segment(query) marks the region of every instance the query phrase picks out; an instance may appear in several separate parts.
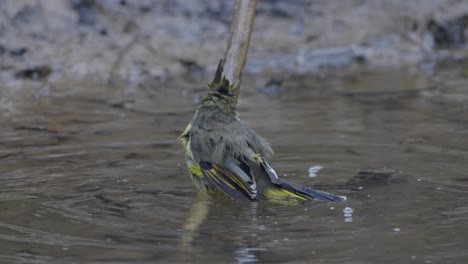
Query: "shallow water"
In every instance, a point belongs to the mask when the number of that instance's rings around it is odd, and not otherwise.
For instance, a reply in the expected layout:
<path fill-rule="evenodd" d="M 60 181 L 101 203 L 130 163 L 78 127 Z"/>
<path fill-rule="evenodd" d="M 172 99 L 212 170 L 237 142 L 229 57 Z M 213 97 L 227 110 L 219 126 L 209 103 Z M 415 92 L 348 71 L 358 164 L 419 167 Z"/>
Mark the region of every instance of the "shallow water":
<path fill-rule="evenodd" d="M 123 93 L 110 100 L 102 100 L 102 96 L 53 96 L 40 103 L 32 103 L 27 110 L 4 117 L 0 131 L 0 263 L 152 263 L 156 262 L 243 263 L 259 262 L 326 263 L 465 263 L 468 258 L 468 138 L 467 77 L 465 68 L 455 65 L 423 74 L 394 71 L 383 73 L 362 72 L 344 76 L 288 77 L 282 91 L 274 97 L 257 92 L 262 83 L 249 77 L 243 84 L 256 88 L 242 91 L 239 109 L 243 119 L 271 142 L 276 153 L 273 164 L 280 176 L 296 182 L 348 196 L 348 201 L 340 203 L 314 202 L 292 206 L 279 205 L 268 202 L 254 203 L 224 200 L 198 200 L 183 163 L 183 153 L 175 140 L 193 114 L 193 102 L 204 92 L 199 89 L 179 89 L 177 85 L 155 88 L 149 92 Z M 365 179 L 355 175 L 366 168 L 381 172 Z M 307 175 L 311 166 L 323 166 L 314 179 Z M 351 216 L 342 212 L 347 206 L 353 209 Z"/>

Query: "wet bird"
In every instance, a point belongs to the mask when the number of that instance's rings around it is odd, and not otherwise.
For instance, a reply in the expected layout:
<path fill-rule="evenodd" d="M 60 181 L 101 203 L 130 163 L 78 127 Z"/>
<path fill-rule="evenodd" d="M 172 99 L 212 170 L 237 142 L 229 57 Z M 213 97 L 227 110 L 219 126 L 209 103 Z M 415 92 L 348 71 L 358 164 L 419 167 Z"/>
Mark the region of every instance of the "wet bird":
<path fill-rule="evenodd" d="M 273 168 L 269 165 L 268 160 L 273 154 L 270 144 L 253 130 L 241 121 L 236 106 L 239 89 L 234 86 L 223 76 L 223 60 L 219 64 L 213 81 L 208 84 L 209 89 L 208 93 L 201 102 L 193 118 L 179 138 L 185 151 L 187 164 L 193 183 L 199 192 L 205 194 L 223 194 L 233 199 L 243 199 L 252 201 L 265 200 L 272 200 L 280 202 L 297 202 L 303 200 L 343 201 L 345 197 L 331 194 L 291 183 L 279 178 Z"/>

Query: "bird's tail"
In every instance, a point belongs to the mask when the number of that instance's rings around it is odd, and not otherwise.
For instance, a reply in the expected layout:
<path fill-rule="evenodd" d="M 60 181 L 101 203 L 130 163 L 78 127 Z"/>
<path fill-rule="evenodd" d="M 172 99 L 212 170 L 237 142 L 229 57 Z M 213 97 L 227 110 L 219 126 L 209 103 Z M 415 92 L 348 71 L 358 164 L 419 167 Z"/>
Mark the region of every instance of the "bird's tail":
<path fill-rule="evenodd" d="M 343 201 L 347 199 L 345 196 L 340 196 L 331 194 L 326 192 L 320 191 L 307 187 L 291 183 L 279 178 L 273 168 L 265 161 L 263 161 L 263 167 L 265 171 L 268 175 L 272 183 L 282 190 L 282 192 L 288 193 L 299 198 L 306 200 L 310 200 L 312 199 L 324 201 L 335 201 L 333 202 Z"/>
<path fill-rule="evenodd" d="M 279 179 L 279 183 L 274 183 L 279 186 L 281 188 L 293 193 L 297 195 L 305 198 L 318 200 L 325 201 L 332 201 L 336 202 L 343 201 L 347 199 L 345 196 L 341 196 L 332 194 L 325 192 L 316 190 L 308 187 L 302 186 L 295 184 L 293 184 L 281 179 Z"/>

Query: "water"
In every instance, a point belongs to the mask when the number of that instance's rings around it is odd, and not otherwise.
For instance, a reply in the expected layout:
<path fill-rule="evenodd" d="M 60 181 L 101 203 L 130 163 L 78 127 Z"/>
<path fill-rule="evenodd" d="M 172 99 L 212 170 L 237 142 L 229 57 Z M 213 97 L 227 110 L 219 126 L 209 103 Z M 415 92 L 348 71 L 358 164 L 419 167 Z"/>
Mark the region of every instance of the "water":
<path fill-rule="evenodd" d="M 292 181 L 347 196 L 348 200 L 341 203 L 313 202 L 292 206 L 281 205 L 268 202 L 255 203 L 224 200 L 199 200 L 186 173 L 181 148 L 175 140 L 193 114 L 193 103 L 204 91 L 185 84 L 171 84 L 143 91 L 114 93 L 109 95 L 52 96 L 13 107 L 22 110 L 3 115 L 0 135 L 0 263 L 150 263 L 187 262 L 210 263 L 268 263 L 465 263 L 468 256 L 468 171 L 468 141 L 467 76 L 463 66 L 455 65 L 424 74 L 395 71 L 383 73 L 360 72 L 343 76 L 289 77 L 278 96 L 270 97 L 251 89 L 242 91 L 239 109 L 243 119 L 271 142 L 276 154 L 272 163 L 279 175 Z M 324 168 L 313 178 L 308 177 L 308 167 L 318 163 Z M 243 84 L 259 88 L 259 78 L 248 77 Z"/>
<path fill-rule="evenodd" d="M 323 167 L 318 165 L 314 166 L 313 166 L 308 169 L 309 175 L 309 177 L 313 178 L 317 177 L 317 173 L 322 169 L 323 169 Z"/>

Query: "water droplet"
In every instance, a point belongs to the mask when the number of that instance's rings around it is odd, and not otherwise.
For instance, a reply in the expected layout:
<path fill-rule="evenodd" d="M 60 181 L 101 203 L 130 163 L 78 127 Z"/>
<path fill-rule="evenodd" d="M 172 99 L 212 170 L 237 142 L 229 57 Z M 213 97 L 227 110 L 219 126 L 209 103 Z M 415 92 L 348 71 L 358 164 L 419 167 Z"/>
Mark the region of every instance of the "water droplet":
<path fill-rule="evenodd" d="M 348 223 L 353 221 L 352 218 L 352 214 L 354 210 L 352 208 L 348 207 L 347 207 L 342 210 L 344 214 L 345 219 L 343 219 L 345 220 L 343 221 Z"/>
<path fill-rule="evenodd" d="M 317 177 L 317 175 L 318 171 L 319 171 L 324 168 L 322 167 L 324 166 L 320 166 L 316 165 L 318 166 L 313 166 L 308 169 L 309 175 L 309 177 Z"/>

